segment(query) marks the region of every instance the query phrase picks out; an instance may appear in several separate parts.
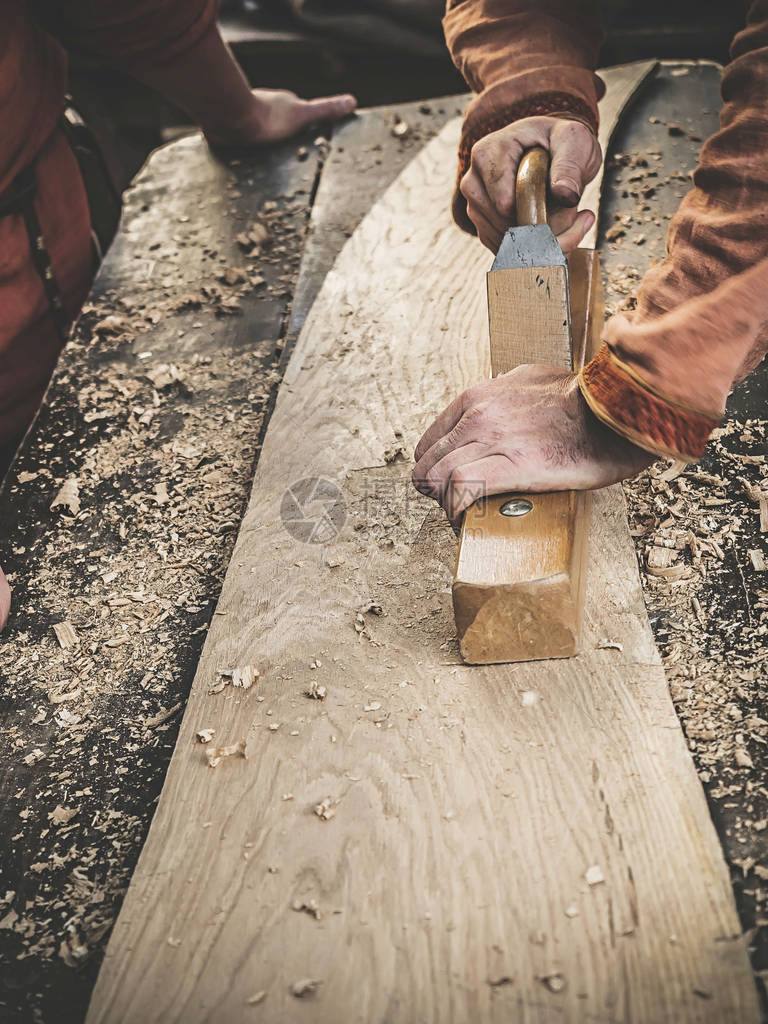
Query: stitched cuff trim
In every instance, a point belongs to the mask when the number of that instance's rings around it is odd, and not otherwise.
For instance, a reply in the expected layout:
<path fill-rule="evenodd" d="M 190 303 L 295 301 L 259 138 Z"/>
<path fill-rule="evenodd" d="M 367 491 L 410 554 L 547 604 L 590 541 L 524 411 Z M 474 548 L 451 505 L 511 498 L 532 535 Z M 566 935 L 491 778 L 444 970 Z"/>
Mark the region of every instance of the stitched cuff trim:
<path fill-rule="evenodd" d="M 619 359 L 607 345 L 603 345 L 593 360 L 584 367 L 579 375 L 579 386 L 584 397 L 594 414 L 613 430 L 645 450 L 658 455 L 682 461 L 691 462 L 698 460 L 704 452 L 710 433 L 720 422 L 721 416 L 684 405 L 669 398 L 646 382 L 630 367 Z"/>

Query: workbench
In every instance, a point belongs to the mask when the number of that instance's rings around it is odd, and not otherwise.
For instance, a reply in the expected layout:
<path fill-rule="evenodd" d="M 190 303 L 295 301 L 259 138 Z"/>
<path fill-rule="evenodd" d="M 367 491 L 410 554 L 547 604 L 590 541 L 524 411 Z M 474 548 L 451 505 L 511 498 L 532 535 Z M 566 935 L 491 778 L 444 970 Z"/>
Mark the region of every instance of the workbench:
<path fill-rule="evenodd" d="M 464 108 L 465 96 L 368 110 L 323 137 L 312 134 L 260 153 L 216 158 L 196 135 L 184 138 L 155 153 L 127 196 L 123 222 L 33 428 L 6 479 L 0 500 L 2 562 L 14 592 L 14 609 L 0 649 L 2 680 L 2 801 L 0 953 L 10 964 L 0 976 L 0 1005 L 6 1020 L 82 1021 L 109 933 L 145 837 L 175 741 L 180 716 L 233 547 L 284 366 L 321 283 L 346 239 L 382 192 L 427 141 Z M 658 576 L 648 575 L 646 596 L 658 643 L 677 666 L 694 629 L 710 667 L 726 651 L 729 671 L 711 682 L 717 705 L 698 716 L 689 685 L 678 682 L 678 703 L 733 874 L 742 925 L 750 930 L 757 974 L 768 966 L 763 926 L 767 896 L 760 888 L 768 863 L 759 825 L 768 812 L 765 770 L 759 759 L 765 706 L 755 669 L 768 655 L 764 631 L 758 632 L 766 578 L 751 567 L 745 551 L 766 548 L 747 488 L 761 480 L 767 374 L 762 370 L 734 395 L 730 413 L 740 429 L 718 439 L 700 467 L 702 475 L 747 481 L 723 506 L 706 505 L 713 488 L 703 479 L 687 484 L 685 515 L 727 513 L 744 521 L 717 572 L 709 574 L 696 601 L 711 612 L 684 619 Z M 718 68 L 705 64 L 660 67 L 616 140 L 608 170 L 599 236 L 619 224 L 602 250 L 609 308 L 616 309 L 653 259 L 661 257 L 667 224 L 685 189 L 701 140 L 717 127 Z M 663 527 L 680 477 L 646 476 L 629 489 L 631 520 L 643 559 L 652 530 Z M 659 153 L 657 181 L 633 179 L 633 154 Z M 717 716 L 728 705 L 731 722 L 752 720 L 724 751 Z M 719 682 L 733 693 L 720 700 Z"/>

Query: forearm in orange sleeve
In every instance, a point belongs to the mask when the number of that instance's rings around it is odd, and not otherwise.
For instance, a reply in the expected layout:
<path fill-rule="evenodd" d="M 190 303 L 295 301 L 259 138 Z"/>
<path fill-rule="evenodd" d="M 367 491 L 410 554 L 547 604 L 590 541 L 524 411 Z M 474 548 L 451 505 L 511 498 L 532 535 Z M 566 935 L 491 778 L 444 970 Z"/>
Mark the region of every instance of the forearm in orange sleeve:
<path fill-rule="evenodd" d="M 759 0 L 751 6 L 746 29 L 737 35 L 732 46 L 732 60 L 723 74 L 721 128 L 705 145 L 693 177 L 694 187 L 671 222 L 666 259 L 646 273 L 638 293 L 636 311 L 611 318 L 604 332 L 605 347 L 581 374 L 581 391 L 598 417 L 649 451 L 689 460 L 700 457 L 709 434 L 722 416 L 731 387 L 760 362 L 768 349 L 768 0 Z"/>

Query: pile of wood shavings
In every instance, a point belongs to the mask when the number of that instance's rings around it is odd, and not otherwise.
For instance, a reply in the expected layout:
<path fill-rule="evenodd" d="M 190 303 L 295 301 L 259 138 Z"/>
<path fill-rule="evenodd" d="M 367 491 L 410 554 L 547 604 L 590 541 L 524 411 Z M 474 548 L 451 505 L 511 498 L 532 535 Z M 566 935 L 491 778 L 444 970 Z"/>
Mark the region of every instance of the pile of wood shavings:
<path fill-rule="evenodd" d="M 715 434 L 701 463 L 690 467 L 660 463 L 624 486 L 649 614 L 679 717 L 705 789 L 730 869 L 740 915 L 758 977 L 765 976 L 768 965 L 768 776 L 763 748 L 768 740 L 768 573 L 762 568 L 768 548 L 768 469 L 765 456 L 768 420 L 729 418 Z M 606 310 L 608 314 L 635 308 L 635 294 L 647 266 L 664 256 L 664 238 L 671 213 L 691 183 L 683 163 L 665 177 L 661 155 L 651 149 L 641 154 L 617 154 L 608 164 L 608 177 L 617 195 L 628 202 L 614 214 L 603 256 L 606 272 Z M 767 375 L 762 371 L 760 381 L 747 386 L 764 395 Z M 694 166 L 694 151 L 685 156 Z"/>
<path fill-rule="evenodd" d="M 250 350 L 228 351 L 211 342 L 212 316 L 231 317 L 254 292 L 283 295 L 294 285 L 301 240 L 292 241 L 298 205 L 264 203 L 257 217 L 267 232 L 248 229 L 257 240 L 219 257 L 213 248 L 205 253 L 219 270 L 213 283 L 190 291 L 195 272 L 178 239 L 163 265 L 163 274 L 120 296 L 109 292 L 88 308 L 58 372 L 34 443 L 14 472 L 13 503 L 25 511 L 24 521 L 41 524 L 34 537 L 12 524 L 5 559 L 17 611 L 0 647 L 4 703 L 14 717 L 2 733 L 4 839 L 0 864 L 0 956 L 17 966 L 5 976 L 19 993 L 14 1006 L 3 989 L 0 1005 L 31 1020 L 56 1020 L 62 997 L 72 992 L 71 1014 L 81 1017 L 100 957 L 144 840 L 173 747 L 185 699 L 245 507 L 266 404 L 278 381 L 279 341 L 254 339 Z M 165 321 L 178 326 L 178 335 L 200 331 L 202 352 L 179 351 L 171 363 L 142 358 L 141 339 Z M 267 285 L 261 272 L 265 261 L 275 265 Z"/>
<path fill-rule="evenodd" d="M 751 940 L 768 925 L 768 773 L 764 749 L 768 741 L 768 572 L 756 568 L 752 552 L 768 553 L 768 525 L 764 511 L 768 493 L 768 464 L 766 460 L 766 421 L 729 421 L 717 432 L 704 465 L 689 467 L 659 463 L 624 487 L 629 500 L 630 524 L 637 545 L 646 601 L 672 695 L 691 750 L 721 830 L 728 858 L 742 877 L 734 880 L 751 907 Z"/>

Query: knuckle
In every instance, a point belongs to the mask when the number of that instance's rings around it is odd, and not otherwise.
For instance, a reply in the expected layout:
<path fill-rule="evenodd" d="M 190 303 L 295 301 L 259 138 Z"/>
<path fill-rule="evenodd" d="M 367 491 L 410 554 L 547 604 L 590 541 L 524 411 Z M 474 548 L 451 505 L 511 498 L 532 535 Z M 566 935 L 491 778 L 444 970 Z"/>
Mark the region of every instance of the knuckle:
<path fill-rule="evenodd" d="M 471 162 L 474 165 L 478 163 L 482 163 L 487 157 L 491 144 L 487 135 L 473 144 L 470 152 Z"/>
<path fill-rule="evenodd" d="M 576 139 L 591 137 L 593 134 L 588 127 L 579 121 L 568 119 L 562 119 L 558 132 L 565 138 Z"/>
<path fill-rule="evenodd" d="M 449 482 L 450 487 L 454 492 L 463 490 L 471 481 L 471 475 L 468 467 L 460 466 L 454 469 L 450 475 Z"/>
<path fill-rule="evenodd" d="M 482 425 L 484 417 L 485 410 L 478 402 L 479 396 L 469 391 L 466 396 L 468 400 L 466 408 L 460 424 L 464 426 L 464 429 L 476 427 Z"/>
<path fill-rule="evenodd" d="M 433 466 L 428 470 L 423 479 L 425 484 L 430 490 L 435 491 L 439 490 L 442 480 L 442 475 L 437 466 Z"/>

